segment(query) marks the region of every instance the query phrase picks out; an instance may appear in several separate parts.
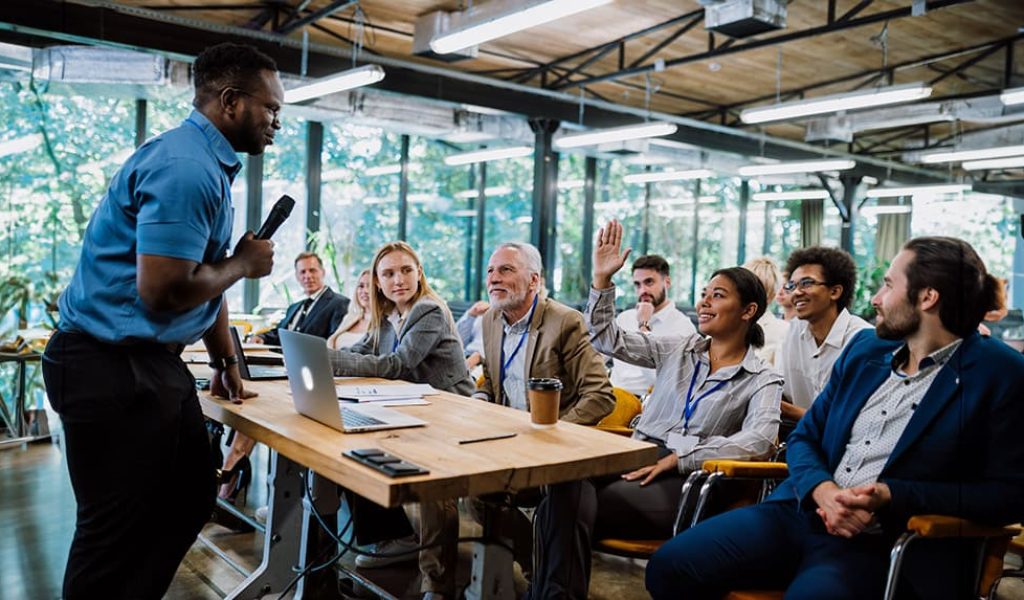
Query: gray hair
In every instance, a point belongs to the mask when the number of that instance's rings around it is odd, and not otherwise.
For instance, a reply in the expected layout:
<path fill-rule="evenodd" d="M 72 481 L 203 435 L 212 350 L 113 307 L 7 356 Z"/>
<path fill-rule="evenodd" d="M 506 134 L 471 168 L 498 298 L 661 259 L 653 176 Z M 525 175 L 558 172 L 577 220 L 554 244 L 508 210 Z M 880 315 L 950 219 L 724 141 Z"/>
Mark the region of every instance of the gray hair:
<path fill-rule="evenodd" d="M 499 245 L 495 251 L 505 248 L 510 248 L 518 251 L 527 269 L 531 273 L 535 273 L 542 277 L 543 273 L 543 265 L 541 256 L 538 249 L 531 244 L 522 242 L 506 242 Z"/>

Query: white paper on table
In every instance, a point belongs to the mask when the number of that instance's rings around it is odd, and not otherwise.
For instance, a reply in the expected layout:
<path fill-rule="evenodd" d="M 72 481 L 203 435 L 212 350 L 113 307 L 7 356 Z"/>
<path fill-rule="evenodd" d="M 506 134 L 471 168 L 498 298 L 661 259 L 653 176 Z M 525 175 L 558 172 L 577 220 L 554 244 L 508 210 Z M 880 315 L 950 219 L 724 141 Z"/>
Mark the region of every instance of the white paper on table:
<path fill-rule="evenodd" d="M 430 405 L 430 402 L 422 398 L 397 398 L 395 399 L 388 399 L 372 400 L 373 404 L 379 406 L 417 406 Z M 347 399 L 339 399 L 340 405 L 347 405 L 355 403 L 359 402 Z M 366 399 L 361 402 L 368 402 Z"/>
<path fill-rule="evenodd" d="M 428 384 L 402 384 L 386 385 L 360 384 L 358 385 L 336 385 L 336 394 L 339 399 L 351 399 L 359 402 L 404 399 L 420 399 L 425 395 L 439 393 Z"/>

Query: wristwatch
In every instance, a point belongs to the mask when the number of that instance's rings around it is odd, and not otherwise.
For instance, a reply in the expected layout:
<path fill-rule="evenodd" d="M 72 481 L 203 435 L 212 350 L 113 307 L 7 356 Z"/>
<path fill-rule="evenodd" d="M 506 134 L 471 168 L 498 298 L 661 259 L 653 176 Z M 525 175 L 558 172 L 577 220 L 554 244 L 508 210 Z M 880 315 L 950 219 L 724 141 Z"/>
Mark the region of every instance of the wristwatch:
<path fill-rule="evenodd" d="M 228 367 L 239 363 L 239 357 L 233 354 L 226 357 L 218 358 L 214 358 L 207 364 L 211 369 L 224 371 Z"/>
<path fill-rule="evenodd" d="M 649 321 L 642 321 L 638 323 L 638 329 L 645 330 L 650 333 L 651 329 Z"/>

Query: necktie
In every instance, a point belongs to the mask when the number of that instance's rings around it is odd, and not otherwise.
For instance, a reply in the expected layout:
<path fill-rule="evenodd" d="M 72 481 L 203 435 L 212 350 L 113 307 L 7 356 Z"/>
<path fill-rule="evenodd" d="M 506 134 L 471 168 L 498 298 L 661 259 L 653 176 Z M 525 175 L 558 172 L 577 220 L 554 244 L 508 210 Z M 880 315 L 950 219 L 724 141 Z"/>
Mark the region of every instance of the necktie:
<path fill-rule="evenodd" d="M 303 301 L 302 309 L 300 309 L 299 316 L 295 324 L 294 329 L 296 331 L 300 331 L 304 321 L 313 303 L 313 298 L 308 298 Z"/>

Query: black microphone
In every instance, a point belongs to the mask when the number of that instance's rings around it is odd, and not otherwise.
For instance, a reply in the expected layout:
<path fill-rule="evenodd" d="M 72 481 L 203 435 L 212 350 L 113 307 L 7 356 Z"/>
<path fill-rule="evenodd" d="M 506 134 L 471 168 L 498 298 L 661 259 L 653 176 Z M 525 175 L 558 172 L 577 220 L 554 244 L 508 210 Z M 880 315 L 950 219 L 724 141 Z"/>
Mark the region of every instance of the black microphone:
<path fill-rule="evenodd" d="M 295 205 L 295 200 L 287 195 L 283 195 L 275 204 L 258 231 L 255 235 L 255 239 L 262 240 L 269 239 L 276 231 L 289 217 Z"/>

